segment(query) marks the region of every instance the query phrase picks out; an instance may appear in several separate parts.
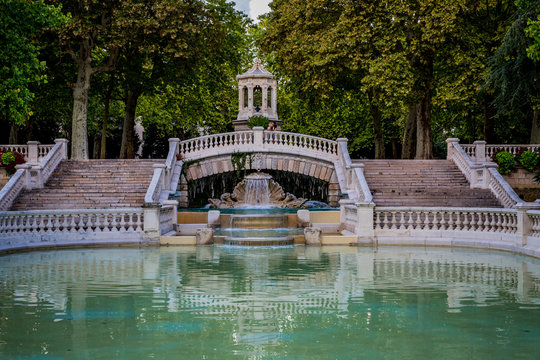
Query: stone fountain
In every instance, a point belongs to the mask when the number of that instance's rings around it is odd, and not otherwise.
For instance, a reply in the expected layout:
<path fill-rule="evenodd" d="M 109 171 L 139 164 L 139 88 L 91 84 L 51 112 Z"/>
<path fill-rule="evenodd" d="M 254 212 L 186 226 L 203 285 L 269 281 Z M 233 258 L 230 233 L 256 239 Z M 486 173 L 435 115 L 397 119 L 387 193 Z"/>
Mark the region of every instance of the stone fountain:
<path fill-rule="evenodd" d="M 262 172 L 256 172 L 246 176 L 234 189 L 232 193 L 225 193 L 220 196 L 220 199 L 209 199 L 210 207 L 219 209 L 240 208 L 304 208 L 307 199 L 297 198 L 292 194 L 285 192 L 282 188 L 269 174 Z"/>
<path fill-rule="evenodd" d="M 215 242 L 232 245 L 247 245 L 251 246 L 260 245 L 268 246 L 285 245 L 292 245 L 295 238 L 291 235 L 295 232 L 296 222 L 289 220 L 289 213 L 266 213 L 267 209 L 292 208 L 302 208 L 306 200 L 285 192 L 279 184 L 273 180 L 270 175 L 262 172 L 256 172 L 245 177 L 234 189 L 232 193 L 225 193 L 218 199 L 209 199 L 211 207 L 221 209 L 239 209 L 239 212 L 220 215 L 221 229 L 217 230 L 214 238 Z"/>

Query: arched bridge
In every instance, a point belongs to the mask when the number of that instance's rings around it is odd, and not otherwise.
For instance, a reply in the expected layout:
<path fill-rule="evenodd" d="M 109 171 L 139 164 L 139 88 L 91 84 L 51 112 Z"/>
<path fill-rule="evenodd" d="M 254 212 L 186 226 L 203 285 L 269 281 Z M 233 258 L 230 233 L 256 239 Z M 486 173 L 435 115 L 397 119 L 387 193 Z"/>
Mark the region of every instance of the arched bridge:
<path fill-rule="evenodd" d="M 186 187 L 182 185 L 187 180 L 195 180 L 210 176 L 233 171 L 232 155 L 240 153 L 251 153 L 251 164 L 246 164 L 246 169 L 286 171 L 316 178 L 328 182 L 328 200 L 331 206 L 337 206 L 340 198 L 346 197 L 356 200 L 364 200 L 354 180 L 354 166 L 351 161 L 346 147 L 347 139 L 339 139 L 335 141 L 317 137 L 293 133 L 274 131 L 265 131 L 262 127 L 251 130 L 209 135 L 178 142 L 176 150 L 184 164 L 184 172 L 186 178 L 181 177 L 181 195 L 187 196 Z"/>

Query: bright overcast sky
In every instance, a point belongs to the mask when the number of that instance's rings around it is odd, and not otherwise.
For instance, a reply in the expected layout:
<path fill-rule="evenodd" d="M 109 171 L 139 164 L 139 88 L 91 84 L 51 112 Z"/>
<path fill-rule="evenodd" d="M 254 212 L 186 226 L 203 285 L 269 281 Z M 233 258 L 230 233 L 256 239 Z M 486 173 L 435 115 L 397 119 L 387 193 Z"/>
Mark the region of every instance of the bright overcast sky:
<path fill-rule="evenodd" d="M 270 0 L 232 0 L 236 3 L 235 7 L 239 10 L 245 12 L 252 20 L 256 21 L 258 16 L 266 13 L 270 11 L 268 4 L 272 1 Z"/>

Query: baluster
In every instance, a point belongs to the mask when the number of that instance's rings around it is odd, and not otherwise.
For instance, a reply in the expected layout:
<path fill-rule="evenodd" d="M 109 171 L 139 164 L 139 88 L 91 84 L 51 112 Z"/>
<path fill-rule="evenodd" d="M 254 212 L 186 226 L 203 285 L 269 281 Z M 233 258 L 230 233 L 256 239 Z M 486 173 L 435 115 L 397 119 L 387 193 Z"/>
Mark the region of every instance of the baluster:
<path fill-rule="evenodd" d="M 461 230 L 468 231 L 470 228 L 469 215 L 471 214 L 467 211 L 461 212 L 464 219 L 462 223 L 463 225 Z"/>
<path fill-rule="evenodd" d="M 126 214 L 127 220 L 126 227 L 126 231 L 128 232 L 132 232 L 133 230 L 133 216 L 134 214 L 130 212 L 129 212 L 127 213 Z"/>
<path fill-rule="evenodd" d="M 112 216 L 111 223 L 111 232 L 118 232 L 117 224 L 118 226 L 117 218 L 117 214 L 114 213 L 110 215 Z"/>
<path fill-rule="evenodd" d="M 406 229 L 414 229 L 414 225 L 413 216 L 414 212 L 411 210 L 412 211 L 408 211 L 408 221 Z"/>
<path fill-rule="evenodd" d="M 136 229 L 134 229 L 138 232 L 142 232 L 143 231 L 142 227 L 143 223 L 142 219 L 142 215 L 141 213 L 137 213 L 136 216 L 137 216 L 136 225 Z"/>
<path fill-rule="evenodd" d="M 61 233 L 62 232 L 68 232 L 69 225 L 68 220 L 68 215 L 64 213 L 63 216 L 61 228 L 62 227 Z"/>
<path fill-rule="evenodd" d="M 390 229 L 395 230 L 397 228 L 396 224 L 397 212 L 393 211 L 391 211 L 389 212 L 390 216 Z"/>
<path fill-rule="evenodd" d="M 124 213 L 120 213 L 120 232 L 125 232 L 126 230 L 126 225 L 125 218 L 126 214 Z"/>
<path fill-rule="evenodd" d="M 53 228 L 54 225 L 53 222 L 54 215 L 52 214 L 48 214 L 47 216 L 46 233 L 48 234 L 52 234 L 53 232 L 52 228 Z"/>
<path fill-rule="evenodd" d="M 85 232 L 86 222 L 85 214 L 83 213 L 79 213 L 78 216 L 78 231 L 79 233 L 83 233 Z"/>
<path fill-rule="evenodd" d="M 498 227 L 498 218 L 499 214 L 494 212 L 492 213 L 490 213 L 491 219 L 491 220 L 489 224 L 490 230 L 488 231 L 492 232 L 496 232 L 499 230 Z"/>

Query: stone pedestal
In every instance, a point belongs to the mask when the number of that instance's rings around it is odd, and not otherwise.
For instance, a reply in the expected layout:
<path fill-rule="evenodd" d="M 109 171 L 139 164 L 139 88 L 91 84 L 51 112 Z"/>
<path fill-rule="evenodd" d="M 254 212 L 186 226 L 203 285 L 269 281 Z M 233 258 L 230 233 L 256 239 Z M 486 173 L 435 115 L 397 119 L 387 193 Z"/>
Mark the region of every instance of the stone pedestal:
<path fill-rule="evenodd" d="M 321 228 L 309 227 L 304 229 L 304 238 L 305 236 L 306 245 L 316 246 L 320 246 L 321 244 Z"/>
<path fill-rule="evenodd" d="M 196 244 L 199 245 L 210 245 L 213 237 L 213 230 L 209 228 L 201 228 L 196 230 Z"/>

